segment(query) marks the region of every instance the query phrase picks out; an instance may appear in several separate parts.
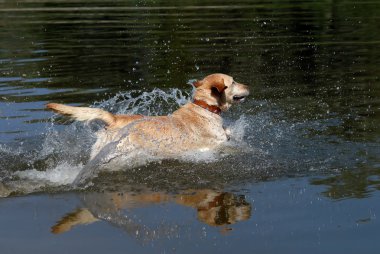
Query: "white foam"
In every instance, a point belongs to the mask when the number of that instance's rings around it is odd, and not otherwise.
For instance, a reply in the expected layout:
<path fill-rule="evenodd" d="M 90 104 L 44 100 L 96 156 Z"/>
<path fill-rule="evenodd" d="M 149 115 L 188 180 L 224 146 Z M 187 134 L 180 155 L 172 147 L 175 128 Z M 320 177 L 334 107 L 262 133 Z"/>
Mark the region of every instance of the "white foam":
<path fill-rule="evenodd" d="M 56 167 L 49 169 L 45 171 L 39 171 L 35 169 L 28 170 L 15 172 L 14 174 L 20 178 L 26 180 L 38 181 L 42 181 L 50 185 L 56 186 L 65 185 L 71 184 L 75 179 L 81 170 L 82 170 L 83 166 L 82 164 L 76 165 L 71 165 L 66 162 L 64 162 Z"/>
<path fill-rule="evenodd" d="M 218 150 L 213 150 L 209 148 L 202 148 L 197 151 L 195 151 L 187 152 L 183 154 L 178 156 L 178 158 L 174 158 L 181 161 L 197 163 L 209 163 L 214 162 L 220 159 L 224 155 Z"/>

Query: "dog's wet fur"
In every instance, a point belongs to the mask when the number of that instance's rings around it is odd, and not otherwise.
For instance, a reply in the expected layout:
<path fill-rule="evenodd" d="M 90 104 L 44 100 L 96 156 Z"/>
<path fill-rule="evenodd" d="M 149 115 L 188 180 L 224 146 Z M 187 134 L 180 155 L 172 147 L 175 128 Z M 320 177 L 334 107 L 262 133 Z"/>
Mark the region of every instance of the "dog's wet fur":
<path fill-rule="evenodd" d="M 179 155 L 184 152 L 201 151 L 208 151 L 216 148 L 228 140 L 229 136 L 228 130 L 223 127 L 223 121 L 220 113 L 227 110 L 234 104 L 242 102 L 249 94 L 249 90 L 248 86 L 238 83 L 230 76 L 218 73 L 206 76 L 204 79 L 194 82 L 195 90 L 193 101 L 182 106 L 171 114 L 166 116 L 154 116 L 132 115 L 113 114 L 98 108 L 78 107 L 69 106 L 55 103 L 50 103 L 46 105 L 47 108 L 61 114 L 66 115 L 78 121 L 85 121 L 100 120 L 105 123 L 105 128 L 97 132 L 97 140 L 92 149 L 91 158 L 93 158 L 108 144 L 117 140 L 118 144 L 116 148 L 120 153 L 128 153 L 138 149 L 149 150 L 162 157 L 169 157 Z M 123 131 L 128 125 L 128 135 L 120 135 Z"/>

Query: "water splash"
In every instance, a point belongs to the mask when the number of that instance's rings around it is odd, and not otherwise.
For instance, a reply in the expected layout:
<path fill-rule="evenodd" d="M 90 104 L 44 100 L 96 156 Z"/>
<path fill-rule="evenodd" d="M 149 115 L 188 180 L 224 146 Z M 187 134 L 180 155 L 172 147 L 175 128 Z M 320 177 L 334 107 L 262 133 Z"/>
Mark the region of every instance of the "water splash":
<path fill-rule="evenodd" d="M 141 175 L 146 166 L 151 169 L 143 178 L 137 177 L 139 181 L 145 182 L 148 178 L 167 176 L 165 172 L 172 171 L 172 181 L 181 181 L 176 175 L 186 172 L 194 172 L 187 175 L 187 180 L 193 173 L 198 183 L 216 181 L 214 176 L 219 175 L 220 181 L 253 177 L 260 178 L 293 173 L 327 170 L 333 166 L 336 170 L 339 166 L 333 165 L 334 158 L 329 154 L 332 150 L 336 150 L 339 145 L 329 145 L 320 137 L 303 137 L 309 128 L 314 126 L 311 121 L 294 122 L 286 120 L 282 111 L 272 105 L 250 100 L 224 115 L 225 125 L 230 134 L 230 141 L 219 149 L 187 153 L 171 158 L 170 162 L 148 151 L 140 149 L 135 149 L 130 153 L 120 153 L 116 148 L 119 143 L 128 133 L 128 127 L 119 132 L 119 138 L 105 146 L 93 160 L 89 161 L 91 148 L 96 139 L 96 133 L 102 126 L 95 122 L 89 123 L 74 122 L 65 126 L 58 126 L 55 116 L 46 127 L 46 134 L 41 142 L 34 141 L 29 145 L 22 143 L 12 147 L 0 145 L 0 160 L 6 163 L 0 166 L 0 182 L 4 183 L 0 188 L 4 194 L 12 192 L 21 193 L 27 193 L 44 190 L 48 188 L 58 189 L 63 186 L 66 190 L 76 186 L 87 186 L 92 184 L 91 179 L 103 172 L 124 171 L 131 177 L 129 169 L 143 169 L 135 174 Z M 155 89 L 150 92 L 136 90 L 118 94 L 108 100 L 95 103 L 93 107 L 103 108 L 114 113 L 125 114 L 163 115 L 169 114 L 191 99 L 191 91 L 184 91 L 177 89 L 170 89 L 166 91 L 159 89 Z M 220 171 L 212 173 L 214 179 L 208 179 L 208 174 L 200 171 L 195 171 L 198 167 L 208 171 L 216 169 Z M 153 183 L 157 183 L 158 179 L 153 179 Z M 157 166 L 162 172 L 157 173 Z M 179 163 L 174 165 L 175 161 Z"/>
<path fill-rule="evenodd" d="M 78 185 L 95 176 L 104 169 L 110 170 L 123 170 L 146 165 L 152 162 L 159 162 L 164 159 L 145 151 L 137 150 L 132 154 L 117 154 L 115 147 L 117 142 L 111 143 L 101 151 L 97 157 L 88 163 L 90 151 L 96 139 L 96 132 L 99 128 L 99 123 L 90 123 L 86 124 L 75 122 L 64 127 L 57 126 L 55 117 L 52 117 L 52 121 L 47 127 L 46 134 L 39 150 L 27 151 L 22 151 L 22 146 L 15 149 L 0 146 L 0 154 L 15 155 L 23 157 L 28 161 L 25 165 L 12 172 L 8 170 L 1 170 L 8 175 L 2 175 L 0 181 L 12 185 L 16 192 L 27 193 L 40 190 L 47 187 L 56 187 L 74 184 Z M 192 91 L 184 91 L 177 89 L 170 89 L 166 91 L 157 88 L 150 92 L 136 90 L 118 94 L 108 100 L 95 103 L 93 107 L 102 108 L 117 114 L 141 114 L 154 116 L 169 114 L 191 100 Z M 228 153 L 228 149 L 223 151 L 205 151 L 184 154 L 174 159 L 193 163 L 208 163 L 217 161 Z M 231 132 L 234 136 L 232 144 L 242 141 L 247 120 L 243 117 L 231 125 Z M 38 184 L 28 186 L 26 182 Z M 128 135 L 127 130 L 124 135 Z"/>
<path fill-rule="evenodd" d="M 176 88 L 166 91 L 156 88 L 149 92 L 143 92 L 138 90 L 134 90 L 122 93 L 119 93 L 113 97 L 105 101 L 95 103 L 94 106 L 107 110 L 116 114 L 139 114 L 151 116 L 164 115 L 171 113 L 179 107 L 185 104 L 190 101 L 192 92 L 190 91 L 183 91 Z"/>
<path fill-rule="evenodd" d="M 18 177 L 22 180 L 28 180 L 40 182 L 46 184 L 46 186 L 55 187 L 53 186 L 70 185 L 74 181 L 83 168 L 82 164 L 75 165 L 71 165 L 64 161 L 56 166 L 57 167 L 47 169 L 46 171 L 41 171 L 34 169 L 27 170 L 23 171 L 16 171 L 13 175 Z"/>
<path fill-rule="evenodd" d="M 334 173 L 344 169 L 340 161 L 353 167 L 358 163 L 358 151 L 363 150 L 359 144 L 350 143 L 350 151 L 339 156 L 335 151 L 347 148 L 347 142 L 338 137 L 322 135 L 311 135 L 314 129 L 320 130 L 320 126 L 327 126 L 324 122 L 308 120 L 296 121 L 286 117 L 283 110 L 271 103 L 250 100 L 223 115 L 225 126 L 229 130 L 231 138 L 227 145 L 216 151 L 203 151 L 196 153 L 189 153 L 169 160 L 153 155 L 146 151 L 137 149 L 131 154 L 117 154 L 117 141 L 107 145 L 100 155 L 89 162 L 91 148 L 96 139 L 95 133 L 100 127 L 98 123 L 90 123 L 86 124 L 75 122 L 64 127 L 57 125 L 55 117 L 46 128 L 46 134 L 42 141 L 31 141 L 29 145 L 20 142 L 14 146 L 0 145 L 0 159 L 3 163 L 0 167 L 0 197 L 14 193 L 23 194 L 38 191 L 71 189 L 73 180 L 78 186 L 87 186 L 93 183 L 87 180 L 103 172 L 118 171 L 113 173 L 107 173 L 93 181 L 98 189 L 107 188 L 111 182 L 112 186 L 130 184 L 147 184 L 152 186 L 173 189 L 173 186 L 186 186 L 190 188 L 197 186 L 208 188 L 228 182 L 263 179 L 284 175 L 312 174 L 325 172 Z M 162 115 L 169 114 L 191 99 L 191 92 L 172 89 L 165 91 L 155 88 L 152 92 L 134 91 L 118 94 L 106 101 L 95 103 L 93 107 L 99 107 L 114 113 L 129 114 Z M 332 126 L 339 125 L 340 121 L 330 121 Z M 126 128 L 120 135 L 129 135 Z"/>

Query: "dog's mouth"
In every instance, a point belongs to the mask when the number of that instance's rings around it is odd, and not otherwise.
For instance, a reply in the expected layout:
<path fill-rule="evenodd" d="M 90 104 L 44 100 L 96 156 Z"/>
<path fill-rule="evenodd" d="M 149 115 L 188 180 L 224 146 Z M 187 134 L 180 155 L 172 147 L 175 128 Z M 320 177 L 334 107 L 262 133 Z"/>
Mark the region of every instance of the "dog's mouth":
<path fill-rule="evenodd" d="M 233 97 L 233 101 L 239 103 L 245 101 L 246 97 L 247 96 L 236 95 L 234 96 Z"/>

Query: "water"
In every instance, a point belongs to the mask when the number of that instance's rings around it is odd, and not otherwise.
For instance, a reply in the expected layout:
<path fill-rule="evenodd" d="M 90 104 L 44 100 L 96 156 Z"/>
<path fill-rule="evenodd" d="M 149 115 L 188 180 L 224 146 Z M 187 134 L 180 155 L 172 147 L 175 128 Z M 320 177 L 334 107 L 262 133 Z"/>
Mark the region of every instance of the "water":
<path fill-rule="evenodd" d="M 380 175 L 379 139 L 380 111 L 379 94 L 380 36 L 378 32 L 379 1 L 233 1 L 145 1 L 25 1 L 0 1 L 0 194 L 7 198 L 0 199 L 0 253 L 24 253 L 31 250 L 41 253 L 59 252 L 124 253 L 128 251 L 142 253 L 247 252 L 298 252 L 377 253 Z M 45 103 L 54 102 L 103 108 L 116 113 L 168 114 L 191 99 L 191 82 L 215 71 L 230 74 L 238 81 L 250 85 L 252 94 L 245 103 L 233 108 L 223 116 L 227 125 L 233 129 L 233 138 L 229 145 L 217 153 L 172 160 L 140 157 L 135 163 L 110 172 L 99 172 L 85 190 L 73 189 L 70 184 L 87 163 L 99 123 L 84 124 L 71 121 L 44 110 Z"/>

